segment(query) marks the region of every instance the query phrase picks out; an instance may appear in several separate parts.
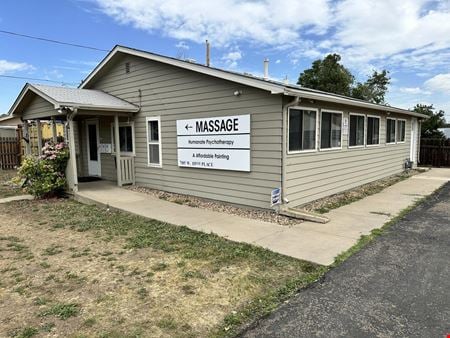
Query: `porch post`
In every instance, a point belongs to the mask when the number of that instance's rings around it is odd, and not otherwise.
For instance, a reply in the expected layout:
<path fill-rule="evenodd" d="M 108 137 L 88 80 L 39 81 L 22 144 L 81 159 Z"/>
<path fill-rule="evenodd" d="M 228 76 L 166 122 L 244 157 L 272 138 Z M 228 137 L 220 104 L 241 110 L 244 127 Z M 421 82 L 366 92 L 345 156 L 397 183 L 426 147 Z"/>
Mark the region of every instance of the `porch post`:
<path fill-rule="evenodd" d="M 115 148 L 116 162 L 117 180 L 117 184 L 118 186 L 122 186 L 121 175 L 121 166 L 120 151 L 120 147 L 119 126 L 119 117 L 117 113 L 116 113 L 114 117 L 114 140 Z"/>
<path fill-rule="evenodd" d="M 28 121 L 24 119 L 23 124 L 23 135 L 25 146 L 25 155 L 29 156 L 31 153 L 31 143 L 30 145 L 31 140 L 30 138 Z"/>
<path fill-rule="evenodd" d="M 42 151 L 42 131 L 41 124 L 40 120 L 36 120 L 37 137 L 38 155 L 41 155 Z"/>
<path fill-rule="evenodd" d="M 58 142 L 57 141 L 57 137 L 56 122 L 54 118 L 52 118 L 52 138 L 54 143 Z"/>
<path fill-rule="evenodd" d="M 74 129 L 74 122 L 72 116 L 68 117 L 68 142 L 70 155 L 69 160 L 67 171 L 66 170 L 69 187 L 73 192 L 78 192 L 78 180 L 77 173 L 76 154 L 75 144 Z"/>

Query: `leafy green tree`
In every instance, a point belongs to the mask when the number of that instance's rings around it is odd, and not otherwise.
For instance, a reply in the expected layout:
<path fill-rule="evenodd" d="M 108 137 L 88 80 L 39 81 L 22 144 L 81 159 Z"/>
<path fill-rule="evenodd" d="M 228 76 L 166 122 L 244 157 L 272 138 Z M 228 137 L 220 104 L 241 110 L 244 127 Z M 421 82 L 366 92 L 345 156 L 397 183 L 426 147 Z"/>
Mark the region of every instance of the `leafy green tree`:
<path fill-rule="evenodd" d="M 413 109 L 413 111 L 419 113 L 424 114 L 429 116 L 429 118 L 421 122 L 421 137 L 426 138 L 445 138 L 444 134 L 437 128 L 443 128 L 446 124 L 445 117 L 445 112 L 441 110 L 436 111 L 432 104 L 431 105 L 421 104 L 417 104 Z"/>
<path fill-rule="evenodd" d="M 300 74 L 297 84 L 307 88 L 315 89 L 327 92 L 349 96 L 351 93 L 354 78 L 350 71 L 343 66 L 340 62 L 341 56 L 337 54 L 329 54 L 322 60 L 317 60 L 312 63 L 312 67 L 306 70 Z"/>
<path fill-rule="evenodd" d="M 376 71 L 363 83 L 359 82 L 355 85 L 353 76 L 350 71 L 341 64 L 341 56 L 337 54 L 329 54 L 322 60 L 317 60 L 312 63 L 312 67 L 306 70 L 300 74 L 297 84 L 307 88 L 315 89 L 331 93 L 339 94 L 356 98 L 379 104 L 385 104 L 385 95 L 387 92 L 390 81 L 389 72 L 385 70 L 380 72 Z"/>
<path fill-rule="evenodd" d="M 371 76 L 364 83 L 358 82 L 352 90 L 352 97 L 374 103 L 379 104 L 386 104 L 385 100 L 385 96 L 388 90 L 388 86 L 390 82 L 389 72 L 385 70 L 379 72 L 375 70 Z"/>

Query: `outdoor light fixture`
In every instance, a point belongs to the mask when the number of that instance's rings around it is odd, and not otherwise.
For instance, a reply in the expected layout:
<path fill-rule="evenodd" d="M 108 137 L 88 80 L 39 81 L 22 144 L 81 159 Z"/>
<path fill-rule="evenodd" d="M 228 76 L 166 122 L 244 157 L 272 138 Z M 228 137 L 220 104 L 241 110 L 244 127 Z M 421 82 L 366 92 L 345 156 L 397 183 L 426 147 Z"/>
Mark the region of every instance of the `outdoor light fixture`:
<path fill-rule="evenodd" d="M 234 96 L 238 97 L 239 96 L 243 93 L 242 92 L 241 90 L 237 90 L 233 93 L 234 95 Z"/>

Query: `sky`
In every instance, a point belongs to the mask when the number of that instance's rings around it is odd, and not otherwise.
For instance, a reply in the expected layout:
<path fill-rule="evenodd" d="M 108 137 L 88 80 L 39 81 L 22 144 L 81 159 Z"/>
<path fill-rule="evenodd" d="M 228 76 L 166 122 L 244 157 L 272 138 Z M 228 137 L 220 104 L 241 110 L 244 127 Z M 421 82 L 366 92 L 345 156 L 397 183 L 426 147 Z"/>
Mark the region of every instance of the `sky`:
<path fill-rule="evenodd" d="M 445 111 L 450 122 L 450 1 L 412 0 L 310 0 L 306 1 L 294 0 L 188 0 L 1 0 L 0 5 L 0 30 L 36 36 L 108 50 L 119 44 L 182 59 L 193 59 L 200 64 L 205 62 L 205 38 L 211 42 L 211 63 L 215 67 L 262 76 L 264 58 L 270 59 L 269 73 L 271 78 L 296 83 L 300 73 L 311 66 L 312 62 L 332 52 L 342 55 L 342 62 L 355 76 L 358 81 L 363 81 L 375 70 L 388 69 L 392 78 L 387 101 L 390 105 L 408 109 L 418 103 L 431 104 Z M 108 52 L 72 47 L 0 33 L 0 114 L 7 112 L 26 82 L 71 86 L 77 86 Z M 49 80 L 54 82 L 5 78 L 4 75 Z"/>

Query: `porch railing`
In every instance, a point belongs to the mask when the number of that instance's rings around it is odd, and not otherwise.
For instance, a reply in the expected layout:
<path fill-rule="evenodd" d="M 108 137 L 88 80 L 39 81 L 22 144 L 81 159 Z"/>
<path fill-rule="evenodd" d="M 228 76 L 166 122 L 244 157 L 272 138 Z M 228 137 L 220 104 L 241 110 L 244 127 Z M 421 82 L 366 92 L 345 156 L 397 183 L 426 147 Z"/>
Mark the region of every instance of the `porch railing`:
<path fill-rule="evenodd" d="M 129 156 L 131 157 L 120 157 L 121 178 L 121 183 L 122 185 L 127 184 L 135 184 L 135 176 L 134 161 L 134 157 Z"/>

